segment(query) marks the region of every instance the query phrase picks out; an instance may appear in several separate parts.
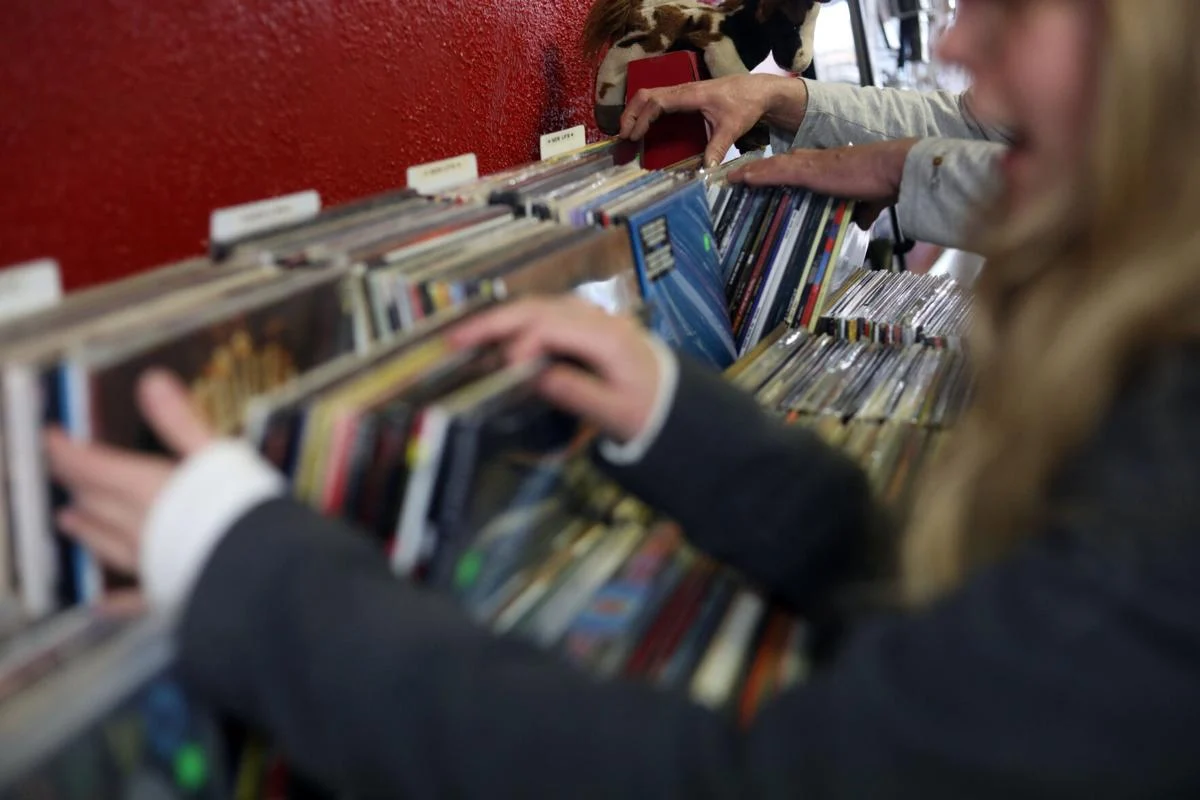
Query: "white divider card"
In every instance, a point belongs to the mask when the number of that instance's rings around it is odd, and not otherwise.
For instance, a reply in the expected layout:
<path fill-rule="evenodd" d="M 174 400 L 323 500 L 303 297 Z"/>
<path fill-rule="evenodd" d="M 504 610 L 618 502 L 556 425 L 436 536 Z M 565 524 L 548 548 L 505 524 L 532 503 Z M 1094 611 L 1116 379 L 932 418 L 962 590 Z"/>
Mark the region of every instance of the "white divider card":
<path fill-rule="evenodd" d="M 478 163 L 475 153 L 468 153 L 456 157 L 409 167 L 406 174 L 407 187 L 423 195 L 433 195 L 477 181 L 479 177 Z"/>
<path fill-rule="evenodd" d="M 546 160 L 586 147 L 586 129 L 584 125 L 579 125 L 574 127 L 560 131 L 546 134 L 540 137 L 540 160 Z"/>
<path fill-rule="evenodd" d="M 317 216 L 321 209 L 321 200 L 318 192 L 313 189 L 291 194 L 216 210 L 212 214 L 210 221 L 210 242 L 216 245 L 224 245 L 249 236 L 273 229 L 307 221 Z"/>
<path fill-rule="evenodd" d="M 11 266 L 0 270 L 0 323 L 19 317 L 44 310 L 57 304 L 63 296 L 60 264 L 54 259 L 40 259 Z"/>

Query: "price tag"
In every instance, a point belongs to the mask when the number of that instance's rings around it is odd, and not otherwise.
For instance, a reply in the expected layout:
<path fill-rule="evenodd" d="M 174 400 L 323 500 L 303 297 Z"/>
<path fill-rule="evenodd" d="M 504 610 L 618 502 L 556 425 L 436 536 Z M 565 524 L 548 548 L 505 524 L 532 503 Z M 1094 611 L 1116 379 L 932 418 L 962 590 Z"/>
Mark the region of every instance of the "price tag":
<path fill-rule="evenodd" d="M 16 265 L 0 270 L 0 322 L 44 310 L 57 304 L 63 296 L 60 265 L 53 259 L 41 259 Z"/>
<path fill-rule="evenodd" d="M 579 125 L 568 129 L 540 136 L 540 153 L 541 161 L 578 150 L 586 146 L 586 131 L 585 126 Z"/>
<path fill-rule="evenodd" d="M 292 194 L 217 210 L 213 212 L 210 221 L 210 240 L 212 244 L 223 245 L 265 231 L 306 221 L 316 216 L 321 211 L 321 198 L 314 189 Z"/>
<path fill-rule="evenodd" d="M 437 194 L 478 180 L 479 175 L 477 159 L 474 153 L 468 153 L 457 157 L 410 167 L 407 171 L 407 187 L 427 196 Z"/>

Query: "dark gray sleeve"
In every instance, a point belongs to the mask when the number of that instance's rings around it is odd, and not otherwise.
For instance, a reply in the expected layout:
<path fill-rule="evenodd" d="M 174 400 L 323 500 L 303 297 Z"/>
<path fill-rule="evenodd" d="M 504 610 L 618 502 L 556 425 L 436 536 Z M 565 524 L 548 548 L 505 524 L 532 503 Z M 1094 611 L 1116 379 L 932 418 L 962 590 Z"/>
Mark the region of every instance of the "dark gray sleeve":
<path fill-rule="evenodd" d="M 738 390 L 713 371 L 681 356 L 678 382 L 672 407 L 659 435 L 638 464 L 606 469 L 629 491 L 681 524 L 691 542 L 715 557 L 733 565 L 799 609 L 824 600 L 827 590 L 862 568 L 867 542 L 881 521 L 871 505 L 866 479 L 860 468 L 809 431 L 785 424 L 765 414 L 750 395 Z"/>

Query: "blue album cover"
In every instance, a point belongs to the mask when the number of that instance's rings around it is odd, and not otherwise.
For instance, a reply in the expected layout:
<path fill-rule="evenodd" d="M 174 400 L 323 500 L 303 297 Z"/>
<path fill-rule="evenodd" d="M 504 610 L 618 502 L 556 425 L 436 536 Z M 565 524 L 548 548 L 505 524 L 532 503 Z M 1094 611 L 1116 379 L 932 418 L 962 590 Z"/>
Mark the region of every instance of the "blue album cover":
<path fill-rule="evenodd" d="M 734 362 L 737 354 L 724 294 L 724 284 L 705 192 L 700 183 L 694 181 L 626 217 L 644 298 L 650 308 L 652 329 L 670 346 L 716 368 L 724 369 Z"/>

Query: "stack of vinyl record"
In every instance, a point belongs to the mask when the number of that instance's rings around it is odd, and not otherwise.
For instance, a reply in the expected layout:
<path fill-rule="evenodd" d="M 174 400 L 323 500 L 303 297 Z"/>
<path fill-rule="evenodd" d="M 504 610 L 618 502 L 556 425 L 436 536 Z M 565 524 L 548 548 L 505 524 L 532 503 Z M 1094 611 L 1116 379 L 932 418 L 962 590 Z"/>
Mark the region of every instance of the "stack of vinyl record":
<path fill-rule="evenodd" d="M 288 267 L 332 265 L 350 270 L 345 294 L 357 311 L 360 342 L 393 336 L 440 310 L 450 309 L 478 296 L 513 297 L 521 294 L 561 292 L 592 284 L 591 297 L 614 309 L 626 309 L 635 303 L 639 291 L 629 266 L 629 246 L 623 237 L 544 223 L 532 218 L 518 218 L 511 208 L 462 205 L 397 192 L 331 210 L 315 222 L 244 241 L 231 248 L 232 258 Z"/>
<path fill-rule="evenodd" d="M 458 190 L 452 197 L 459 202 L 489 202 L 510 207 L 529 217 L 552 220 L 578 227 L 621 228 L 628 236 L 638 271 L 639 281 L 650 315 L 649 326 L 668 344 L 715 368 L 727 368 L 737 356 L 723 292 L 719 263 L 713 245 L 712 227 L 702 184 L 690 170 L 645 171 L 636 164 L 616 165 L 609 145 L 597 145 L 571 157 L 523 166 Z"/>
<path fill-rule="evenodd" d="M 257 385 L 265 386 L 352 348 L 337 290 L 340 278 L 337 272 L 290 274 L 258 268 L 220 268 L 199 259 L 72 298 L 52 311 L 5 326 L 0 333 L 7 345 L 0 355 L 3 373 L 4 513 L 0 517 L 0 560 L 11 555 L 11 569 L 0 570 L 1 590 L 19 599 L 27 616 L 36 617 L 100 594 L 100 577 L 85 554 L 53 535 L 53 509 L 65 501 L 48 480 L 39 436 L 47 424 L 60 424 L 78 438 L 104 437 L 110 431 L 94 427 L 93 411 L 97 408 L 135 418 L 130 375 L 113 373 L 120 383 L 113 394 L 106 388 L 94 391 L 87 377 L 94 371 L 117 370 L 137 352 L 157 353 L 171 339 L 192 328 L 204 332 L 178 366 L 197 389 L 197 398 L 220 424 L 229 399 Z M 123 434 L 128 427 L 113 419 L 113 426 Z M 251 373 L 239 369 L 246 362 L 256 367 Z M 224 395 L 209 389 L 220 385 Z"/>
<path fill-rule="evenodd" d="M 584 455 L 591 433 L 537 399 L 532 388 L 545 364 L 506 368 L 495 351 L 458 352 L 446 342 L 446 328 L 499 297 L 519 291 L 585 290 L 628 312 L 640 303 L 627 234 L 623 230 L 581 229 L 514 215 L 510 209 L 429 201 L 403 193 L 325 213 L 309 223 L 232 244 L 222 266 L 198 259 L 70 299 L 58 309 L 7 327 L 12 345 L 3 355 L 5 465 L 10 474 L 3 542 L 17 557 L 4 593 L 17 597 L 31 619 L 92 599 L 118 583 L 53 529 L 54 510 L 69 501 L 49 480 L 37 433 L 48 423 L 63 424 L 74 437 L 151 451 L 160 449 L 133 402 L 137 376 L 150 365 L 179 373 L 214 427 L 249 437 L 291 482 L 296 496 L 324 513 L 349 520 L 372 536 L 395 570 L 455 596 L 472 617 L 496 631 L 530 639 L 599 675 L 637 678 L 690 693 L 698 701 L 747 721 L 766 698 L 804 676 L 804 623 L 772 608 L 753 588 L 684 545 L 680 533 L 601 478 Z M 93 670 L 89 646 L 78 651 L 80 675 Z M 36 627 L 12 640 L 27 652 Z M 12 683 L 16 696 L 31 688 Z"/>
<path fill-rule="evenodd" d="M 929 346 L 962 349 L 971 321 L 971 297 L 968 289 L 951 278 L 907 273 L 873 272 L 864 270 L 854 274 L 825 311 L 817 330 L 854 341 L 863 340 L 896 344 L 923 343 Z"/>
<path fill-rule="evenodd" d="M 852 271 L 863 264 L 868 236 L 853 224 L 854 204 L 794 188 L 754 187 L 731 185 L 724 179 L 730 171 L 759 156 L 752 154 L 726 165 L 709 179 L 708 195 L 728 306 L 740 356 L 746 354 L 768 333 L 781 324 L 813 330 L 820 319 L 828 296 L 842 286 Z"/>
<path fill-rule="evenodd" d="M 74 437 L 145 449 L 156 445 L 138 417 L 133 395 L 138 373 L 155 364 L 172 368 L 189 384 L 195 399 L 217 429 L 229 433 L 241 428 L 243 407 L 252 398 L 345 355 L 391 339 L 438 312 L 499 296 L 579 290 L 617 310 L 637 311 L 640 298 L 626 237 L 618 232 L 575 228 L 516 217 L 503 208 L 467 208 L 399 192 L 330 210 L 307 223 L 232 244 L 222 265 L 201 258 L 71 297 L 55 308 L 0 328 L 3 389 L 3 469 L 7 477 L 0 495 L 0 602 L 15 598 L 27 617 L 34 618 L 99 596 L 106 581 L 85 553 L 54 534 L 53 511 L 67 501 L 48 479 L 39 437 L 46 424 L 60 424 Z"/>

